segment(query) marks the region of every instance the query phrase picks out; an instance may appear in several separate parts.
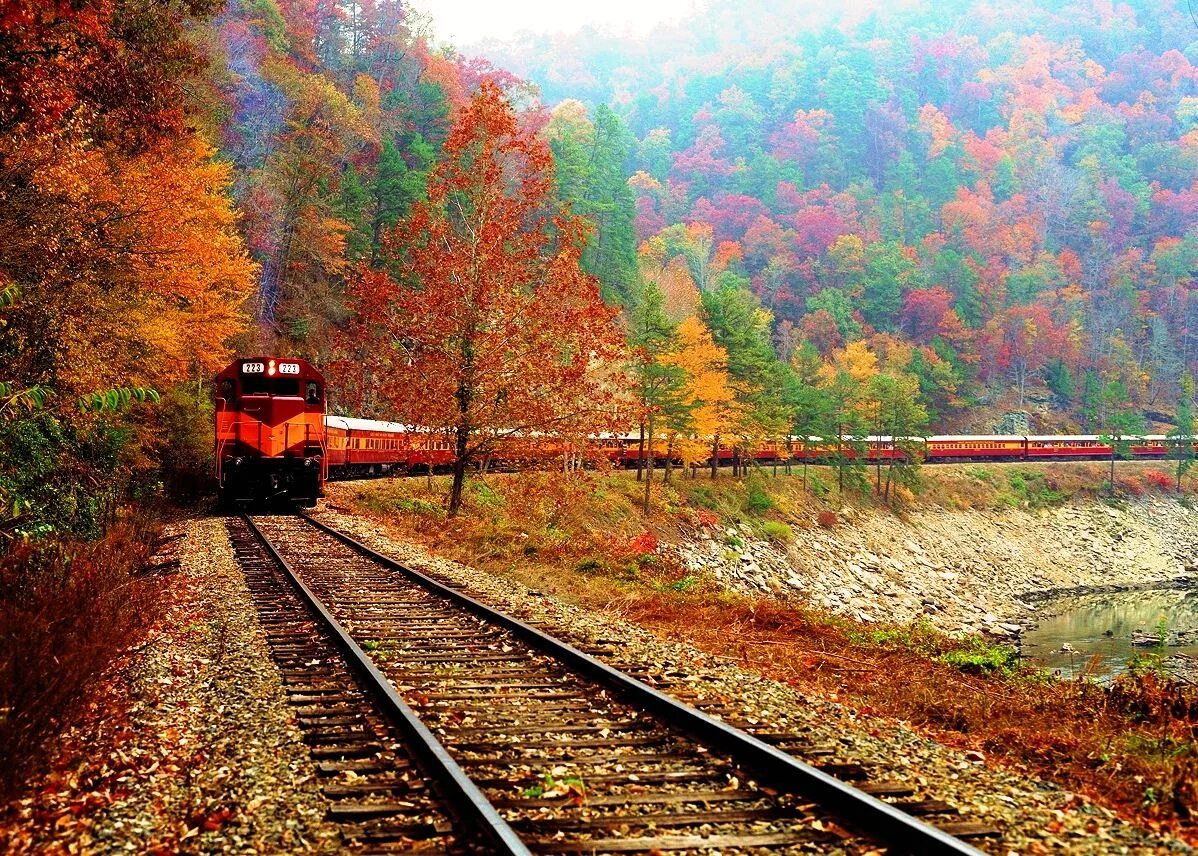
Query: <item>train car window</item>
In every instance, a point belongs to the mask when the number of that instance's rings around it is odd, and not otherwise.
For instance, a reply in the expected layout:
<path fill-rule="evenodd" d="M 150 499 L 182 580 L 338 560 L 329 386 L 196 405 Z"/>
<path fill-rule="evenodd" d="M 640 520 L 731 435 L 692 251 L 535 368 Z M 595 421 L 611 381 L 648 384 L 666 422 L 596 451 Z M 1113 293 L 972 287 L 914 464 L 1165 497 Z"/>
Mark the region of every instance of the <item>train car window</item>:
<path fill-rule="evenodd" d="M 320 400 L 320 391 L 318 383 L 314 381 L 309 381 L 306 386 L 306 402 L 309 404 L 318 404 Z"/>
<path fill-rule="evenodd" d="M 221 382 L 220 391 L 220 396 L 228 401 L 234 397 L 234 380 L 226 378 Z"/>

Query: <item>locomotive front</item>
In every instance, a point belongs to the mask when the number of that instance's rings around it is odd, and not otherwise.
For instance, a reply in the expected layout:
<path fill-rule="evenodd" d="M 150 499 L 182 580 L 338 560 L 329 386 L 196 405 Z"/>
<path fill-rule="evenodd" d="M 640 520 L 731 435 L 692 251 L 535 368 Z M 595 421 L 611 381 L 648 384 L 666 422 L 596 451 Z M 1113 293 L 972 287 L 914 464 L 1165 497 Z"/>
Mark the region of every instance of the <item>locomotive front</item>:
<path fill-rule="evenodd" d="M 289 499 L 312 507 L 321 493 L 327 467 L 325 424 L 326 401 L 324 376 L 304 360 L 267 357 L 238 359 L 215 377 L 215 411 L 216 473 L 222 504 L 263 503 L 276 499 Z"/>

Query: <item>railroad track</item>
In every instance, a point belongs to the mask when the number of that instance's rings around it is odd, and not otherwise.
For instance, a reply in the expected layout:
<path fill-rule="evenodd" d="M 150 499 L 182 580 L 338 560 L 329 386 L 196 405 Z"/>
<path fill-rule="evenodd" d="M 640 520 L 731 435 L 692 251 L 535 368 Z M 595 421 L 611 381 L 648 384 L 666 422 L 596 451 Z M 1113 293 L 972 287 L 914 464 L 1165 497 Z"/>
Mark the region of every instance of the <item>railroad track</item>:
<path fill-rule="evenodd" d="M 951 808 L 900 783 L 870 780 L 870 769 L 838 758 L 837 749 L 814 745 L 803 732 L 746 732 L 666 696 L 670 675 L 654 676 L 658 689 L 436 580 L 382 557 L 345 535 L 300 515 L 231 520 L 232 539 L 266 623 L 268 639 L 301 712 L 300 723 L 317 751 L 333 818 L 345 822 L 347 838 L 375 850 L 419 846 L 434 850 L 518 853 L 718 852 L 723 853 L 980 853 L 961 838 L 993 834 L 993 829 L 956 818 Z M 599 641 L 593 653 L 618 660 L 618 647 Z M 710 713 L 736 717 L 726 706 Z M 312 702 L 320 694 L 336 703 Z"/>

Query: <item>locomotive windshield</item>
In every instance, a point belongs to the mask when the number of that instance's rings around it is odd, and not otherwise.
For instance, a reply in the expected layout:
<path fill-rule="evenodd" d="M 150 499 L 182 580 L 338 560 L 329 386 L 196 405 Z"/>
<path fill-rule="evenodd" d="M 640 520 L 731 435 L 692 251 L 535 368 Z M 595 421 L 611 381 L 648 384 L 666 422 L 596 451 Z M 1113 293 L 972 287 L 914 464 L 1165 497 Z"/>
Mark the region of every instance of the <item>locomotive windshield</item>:
<path fill-rule="evenodd" d="M 300 381 L 296 378 L 271 377 L 260 375 L 246 375 L 241 378 L 243 396 L 265 395 L 299 397 L 300 393 Z"/>

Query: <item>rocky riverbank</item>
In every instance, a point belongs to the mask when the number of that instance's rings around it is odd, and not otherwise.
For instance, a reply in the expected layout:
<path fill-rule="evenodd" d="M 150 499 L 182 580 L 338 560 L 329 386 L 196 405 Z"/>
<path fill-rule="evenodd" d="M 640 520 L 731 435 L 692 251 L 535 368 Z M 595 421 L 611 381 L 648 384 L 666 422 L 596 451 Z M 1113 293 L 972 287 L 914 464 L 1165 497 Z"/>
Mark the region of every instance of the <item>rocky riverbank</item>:
<path fill-rule="evenodd" d="M 1170 498 L 1144 497 L 1114 506 L 1087 500 L 1041 511 L 923 509 L 901 518 L 885 510 L 840 509 L 835 525 L 821 527 L 815 519 L 794 530 L 793 542 L 783 544 L 757 537 L 747 525 L 698 530 L 670 548 L 695 575 L 710 575 L 729 589 L 799 600 L 867 622 L 928 620 L 941 629 L 1011 637 L 1037 618 L 1038 604 L 1052 594 L 1076 590 L 1183 584 L 1192 577 L 1198 585 L 1198 513 Z"/>

